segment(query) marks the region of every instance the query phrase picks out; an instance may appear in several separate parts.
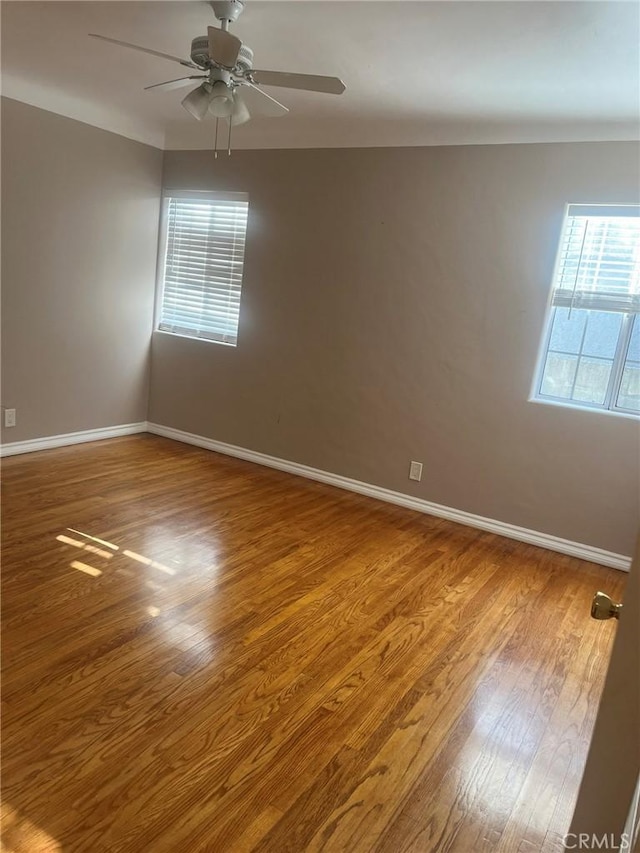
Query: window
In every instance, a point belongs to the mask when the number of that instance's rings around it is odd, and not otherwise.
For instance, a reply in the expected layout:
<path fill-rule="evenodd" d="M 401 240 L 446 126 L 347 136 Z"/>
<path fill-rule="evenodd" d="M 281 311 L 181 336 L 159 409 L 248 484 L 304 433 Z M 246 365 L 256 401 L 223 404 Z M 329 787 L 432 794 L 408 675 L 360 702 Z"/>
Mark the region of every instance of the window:
<path fill-rule="evenodd" d="M 583 407 L 640 415 L 640 205 L 568 205 L 557 258 L 545 338 L 534 393 L 534 398 Z"/>
<path fill-rule="evenodd" d="M 164 199 L 162 236 L 159 271 L 160 295 L 158 309 L 158 330 L 234 345 L 237 341 L 249 196 L 243 193 L 178 192 L 170 191 Z"/>

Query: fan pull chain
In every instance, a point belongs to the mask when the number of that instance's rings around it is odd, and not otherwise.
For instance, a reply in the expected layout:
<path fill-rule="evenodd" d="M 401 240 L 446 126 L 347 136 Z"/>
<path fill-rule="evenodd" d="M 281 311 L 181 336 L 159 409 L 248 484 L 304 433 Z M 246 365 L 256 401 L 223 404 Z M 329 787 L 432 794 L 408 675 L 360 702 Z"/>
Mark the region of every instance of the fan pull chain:
<path fill-rule="evenodd" d="M 228 141 L 227 147 L 228 149 L 228 155 L 230 158 L 231 154 L 231 144 L 232 124 L 232 120 L 230 115 L 228 122 L 229 120 Z"/>
<path fill-rule="evenodd" d="M 218 155 L 217 147 L 218 137 L 218 130 L 219 120 L 216 116 L 215 128 L 214 147 L 214 159 L 217 159 Z"/>

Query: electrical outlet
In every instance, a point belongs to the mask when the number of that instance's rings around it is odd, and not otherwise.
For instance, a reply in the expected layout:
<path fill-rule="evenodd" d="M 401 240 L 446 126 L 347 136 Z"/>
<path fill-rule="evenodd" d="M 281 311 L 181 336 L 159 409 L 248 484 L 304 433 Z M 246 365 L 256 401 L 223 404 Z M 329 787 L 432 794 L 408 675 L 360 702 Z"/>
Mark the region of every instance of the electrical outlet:
<path fill-rule="evenodd" d="M 8 408 L 4 410 L 4 427 L 16 427 L 16 408 Z"/>
<path fill-rule="evenodd" d="M 421 481 L 423 464 L 419 462 L 411 461 L 409 475 L 409 479 L 417 481 Z"/>

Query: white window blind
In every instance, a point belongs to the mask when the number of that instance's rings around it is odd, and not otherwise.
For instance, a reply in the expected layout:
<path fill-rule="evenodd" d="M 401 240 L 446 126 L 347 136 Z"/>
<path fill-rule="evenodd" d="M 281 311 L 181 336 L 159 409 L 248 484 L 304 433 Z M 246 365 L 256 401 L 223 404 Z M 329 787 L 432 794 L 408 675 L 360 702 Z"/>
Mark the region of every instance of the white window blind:
<path fill-rule="evenodd" d="M 243 193 L 204 193 L 171 191 L 164 198 L 164 255 L 161 281 L 162 285 L 158 328 L 163 331 L 236 345 L 237 341 L 249 197 Z"/>
<path fill-rule="evenodd" d="M 570 205 L 559 251 L 553 295 L 553 305 L 571 308 L 640 313 L 640 210 L 639 206 Z"/>

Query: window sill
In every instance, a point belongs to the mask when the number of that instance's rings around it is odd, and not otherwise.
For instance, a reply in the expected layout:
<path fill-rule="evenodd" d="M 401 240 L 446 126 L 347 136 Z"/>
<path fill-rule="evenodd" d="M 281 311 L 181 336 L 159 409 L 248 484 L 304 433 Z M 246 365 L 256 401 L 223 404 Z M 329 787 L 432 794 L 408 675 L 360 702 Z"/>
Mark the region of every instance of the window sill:
<path fill-rule="evenodd" d="M 537 397 L 529 397 L 528 402 L 534 403 L 561 409 L 578 411 L 593 414 L 613 416 L 619 418 L 631 419 L 636 421 L 640 420 L 640 414 L 636 414 L 628 412 L 599 408 L 573 403 L 568 403 Z"/>
<path fill-rule="evenodd" d="M 201 343 L 210 344 L 233 348 L 233 349 L 237 348 L 237 344 L 223 341 L 219 341 L 209 338 L 201 337 L 166 331 L 166 330 L 155 329 L 153 334 L 194 341 Z"/>

